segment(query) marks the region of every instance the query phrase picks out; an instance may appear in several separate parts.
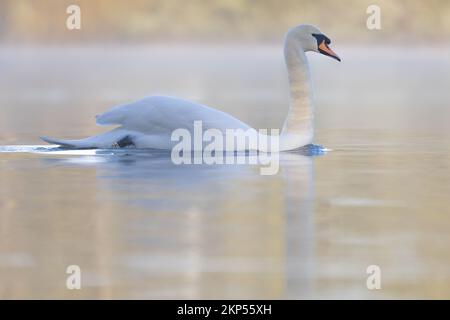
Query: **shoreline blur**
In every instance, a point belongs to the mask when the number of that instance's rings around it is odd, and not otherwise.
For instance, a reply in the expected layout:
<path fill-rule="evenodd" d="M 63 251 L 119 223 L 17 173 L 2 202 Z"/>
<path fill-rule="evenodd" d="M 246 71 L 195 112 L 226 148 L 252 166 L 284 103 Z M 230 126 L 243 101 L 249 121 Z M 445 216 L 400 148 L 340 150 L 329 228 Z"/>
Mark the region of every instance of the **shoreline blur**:
<path fill-rule="evenodd" d="M 367 30 L 366 23 L 368 6 L 373 4 L 373 0 L 349 0 L 344 3 L 328 0 L 317 1 L 295 0 L 269 0 L 256 2 L 247 0 L 186 1 L 181 5 L 178 0 L 134 0 L 131 5 L 129 1 L 83 0 L 75 1 L 81 10 L 81 30 L 70 30 L 66 29 L 67 7 L 74 2 L 70 0 L 53 1 L 49 0 L 24 0 L 20 1 L 4 0 L 0 2 L 0 42 L 9 43 L 80 43 L 117 42 L 130 44 L 154 41 L 161 42 L 203 42 L 216 43 L 247 42 L 278 43 L 289 28 L 301 23 L 310 23 L 318 26 L 336 42 L 359 43 L 441 43 L 450 36 L 450 2 L 443 0 L 422 1 L 418 0 L 380 0 L 375 3 L 381 8 L 381 30 Z"/>

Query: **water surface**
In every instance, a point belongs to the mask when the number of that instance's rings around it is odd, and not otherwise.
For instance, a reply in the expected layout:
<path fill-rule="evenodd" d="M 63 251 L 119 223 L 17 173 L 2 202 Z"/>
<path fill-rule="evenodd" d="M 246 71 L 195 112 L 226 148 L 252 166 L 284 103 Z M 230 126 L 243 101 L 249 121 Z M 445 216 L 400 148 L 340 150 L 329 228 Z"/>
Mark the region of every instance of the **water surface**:
<path fill-rule="evenodd" d="M 0 51 L 0 281 L 0 298 L 422 298 L 450 298 L 450 210 L 450 152 L 449 106 L 450 62 L 443 48 L 417 48 L 406 55 L 402 48 L 335 48 L 343 58 L 342 64 L 323 57 L 311 56 L 317 102 L 315 142 L 333 150 L 319 157 L 292 152 L 280 155 L 280 172 L 273 176 L 262 176 L 257 165 L 175 166 L 166 152 L 125 150 L 60 151 L 39 141 L 38 135 L 77 138 L 104 131 L 94 125 L 94 116 L 111 106 L 152 94 L 169 94 L 196 100 L 229 112 L 257 128 L 279 128 L 287 111 L 287 82 L 280 48 L 263 46 L 249 47 L 99 47 L 2 47 Z M 68 290 L 65 285 L 67 265 L 78 264 L 82 270 L 82 290 Z M 382 269 L 382 290 L 368 290 L 366 286 L 366 267 L 375 264 Z"/>

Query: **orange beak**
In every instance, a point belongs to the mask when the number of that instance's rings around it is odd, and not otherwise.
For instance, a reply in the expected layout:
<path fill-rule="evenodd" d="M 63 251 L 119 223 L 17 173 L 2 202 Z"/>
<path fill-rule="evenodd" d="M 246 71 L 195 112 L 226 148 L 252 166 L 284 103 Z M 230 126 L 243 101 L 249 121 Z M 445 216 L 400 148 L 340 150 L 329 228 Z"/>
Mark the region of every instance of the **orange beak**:
<path fill-rule="evenodd" d="M 327 55 L 339 61 L 341 61 L 341 60 L 337 54 L 331 49 L 328 46 L 325 42 L 326 41 L 322 41 L 320 45 L 319 46 L 319 52 L 325 55 Z"/>

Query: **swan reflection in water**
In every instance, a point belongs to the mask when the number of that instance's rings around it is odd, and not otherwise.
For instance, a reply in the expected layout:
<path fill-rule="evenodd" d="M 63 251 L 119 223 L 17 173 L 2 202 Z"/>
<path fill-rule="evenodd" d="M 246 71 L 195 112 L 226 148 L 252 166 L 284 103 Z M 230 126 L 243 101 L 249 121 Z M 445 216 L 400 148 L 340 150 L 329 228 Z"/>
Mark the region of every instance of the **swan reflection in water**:
<path fill-rule="evenodd" d="M 174 296 L 187 298 L 218 297 L 306 297 L 311 294 L 314 265 L 313 156 L 320 153 L 320 148 L 312 146 L 295 152 L 280 153 L 280 172 L 273 176 L 261 176 L 258 165 L 173 165 L 168 151 L 114 150 L 86 150 L 38 149 L 46 156 L 42 160 L 47 168 L 61 168 L 65 171 L 90 172 L 86 187 L 95 193 L 95 203 L 108 210 L 85 214 L 94 227 L 95 236 L 78 236 L 77 245 L 87 246 L 102 262 L 90 272 L 104 278 L 104 283 L 119 283 L 124 289 L 117 296 L 161 298 Z M 235 153 L 232 157 L 249 157 L 249 155 Z M 84 188 L 85 182 L 80 182 L 80 188 Z M 69 218 L 75 224 L 82 222 Z"/>

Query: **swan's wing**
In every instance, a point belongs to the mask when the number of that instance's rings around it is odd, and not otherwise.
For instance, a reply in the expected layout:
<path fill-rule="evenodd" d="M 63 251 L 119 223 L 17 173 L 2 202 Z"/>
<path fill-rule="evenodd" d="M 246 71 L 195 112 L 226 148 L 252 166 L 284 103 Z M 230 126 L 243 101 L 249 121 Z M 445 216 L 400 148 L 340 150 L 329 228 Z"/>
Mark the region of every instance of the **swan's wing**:
<path fill-rule="evenodd" d="M 250 129 L 248 125 L 226 113 L 189 101 L 171 97 L 161 96 L 151 96 L 129 104 L 117 106 L 102 114 L 96 117 L 97 125 L 120 125 L 125 129 L 154 134 L 171 132 L 179 128 L 193 129 L 194 121 L 202 121 L 202 125 L 204 129 L 213 128 L 221 130 L 230 129 Z"/>

